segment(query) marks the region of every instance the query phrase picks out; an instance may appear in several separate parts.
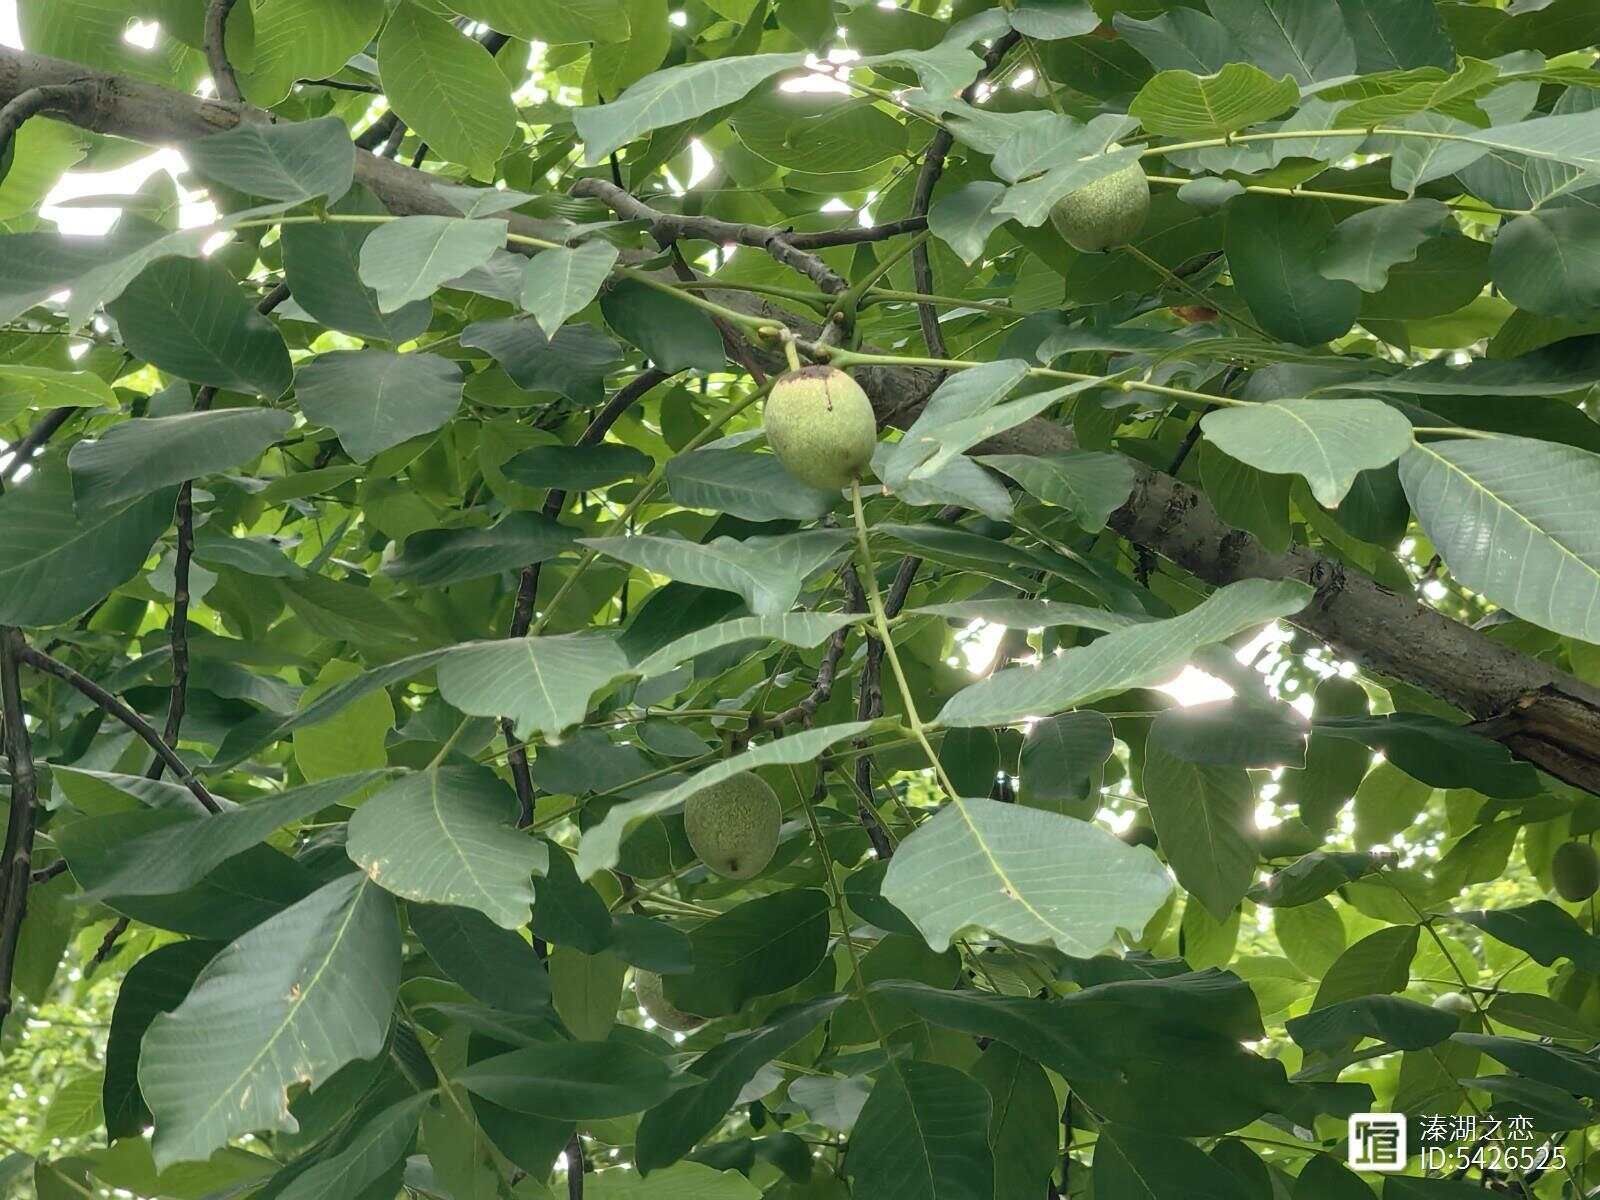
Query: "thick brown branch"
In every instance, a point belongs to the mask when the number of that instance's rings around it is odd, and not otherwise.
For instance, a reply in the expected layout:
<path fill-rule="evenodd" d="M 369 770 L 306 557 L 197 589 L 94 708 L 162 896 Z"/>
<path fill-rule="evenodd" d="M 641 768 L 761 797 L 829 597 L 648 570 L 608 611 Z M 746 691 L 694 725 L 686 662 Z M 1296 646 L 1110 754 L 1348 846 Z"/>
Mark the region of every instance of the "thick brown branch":
<path fill-rule="evenodd" d="M 237 103 L 243 99 L 233 67 L 227 56 L 225 45 L 226 22 L 236 0 L 211 0 L 206 13 L 204 29 L 204 49 L 217 95 L 224 102 Z"/>
<path fill-rule="evenodd" d="M 203 784 L 154 728 L 137 713 L 114 695 L 67 664 L 34 648 L 24 646 L 20 652 L 21 661 L 68 684 L 130 729 L 158 755 L 162 757 L 177 777 L 207 811 L 214 814 L 221 811 L 221 807 Z"/>
<path fill-rule="evenodd" d="M 21 631 L 0 626 L 0 711 L 4 724 L 4 741 L 11 778 L 8 823 L 0 869 L 0 1023 L 9 1014 L 16 955 L 32 877 L 31 860 L 37 818 L 37 783 L 18 670 L 25 644 Z"/>
<path fill-rule="evenodd" d="M 836 294 L 847 290 L 848 282 L 817 256 L 794 246 L 786 232 L 772 227 L 731 222 L 712 217 L 669 214 L 655 209 L 614 184 L 598 178 L 585 178 L 577 182 L 570 191 L 576 196 L 598 198 L 623 219 L 650 221 L 652 237 L 664 247 L 684 238 L 703 240 L 725 245 L 736 244 L 762 250 L 775 260 L 807 277 L 826 294 Z"/>

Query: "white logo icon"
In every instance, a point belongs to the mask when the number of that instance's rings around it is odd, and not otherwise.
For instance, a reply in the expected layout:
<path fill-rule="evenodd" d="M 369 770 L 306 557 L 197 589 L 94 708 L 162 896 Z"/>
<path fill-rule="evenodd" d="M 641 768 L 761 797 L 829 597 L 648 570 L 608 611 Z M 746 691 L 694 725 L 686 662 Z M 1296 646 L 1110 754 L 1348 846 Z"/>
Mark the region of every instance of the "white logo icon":
<path fill-rule="evenodd" d="M 1393 1173 L 1403 1171 L 1407 1164 L 1407 1119 L 1404 1114 L 1384 1113 L 1362 1113 L 1351 1115 L 1348 1120 L 1348 1165 L 1357 1172 Z"/>

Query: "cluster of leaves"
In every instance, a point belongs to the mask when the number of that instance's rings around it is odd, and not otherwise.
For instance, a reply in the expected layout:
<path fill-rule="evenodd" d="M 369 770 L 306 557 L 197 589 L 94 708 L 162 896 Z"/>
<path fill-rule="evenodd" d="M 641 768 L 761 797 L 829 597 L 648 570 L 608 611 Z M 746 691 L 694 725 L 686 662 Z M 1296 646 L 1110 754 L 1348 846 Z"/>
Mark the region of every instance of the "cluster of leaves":
<path fill-rule="evenodd" d="M 1600 1089 L 1600 942 L 1593 906 L 1548 894 L 1555 848 L 1595 832 L 1600 622 L 1600 433 L 1587 407 L 1600 375 L 1600 95 L 1592 0 L 1054 0 L 890 6 L 807 0 L 277 0 L 17 0 L 25 54 L 0 50 L 13 137 L 0 164 L 0 650 L 9 804 L 0 936 L 9 1080 L 28 1079 L 26 1024 L 67 980 L 116 981 L 103 1062 L 66 1082 L 40 1138 L 8 1129 L 0 1176 L 41 1196 L 443 1197 L 751 1198 L 1343 1200 L 1372 1193 L 1342 1162 L 1349 1113 L 1517 1115 L 1559 1166 L 1518 1171 L 1522 1196 L 1583 1196 L 1600 1166 L 1589 1131 Z M 794 479 L 760 441 L 760 399 L 787 355 L 856 370 L 888 432 L 861 488 L 835 495 Z M 745 770 L 774 787 L 786 816 L 774 861 L 747 882 L 709 873 L 683 832 L 685 798 Z M 62 236 L 39 209 L 64 171 L 126 165 L 146 142 L 181 141 L 187 193 L 157 174 L 96 238 Z M 1136 240 L 1104 255 L 1070 250 L 1047 219 L 1074 191 L 1140 162 L 1156 195 Z M 1344 592 L 1418 597 L 1404 630 L 1341 617 Z M 1195 664 L 1229 684 L 1233 698 L 1181 709 L 1158 687 Z M 1384 1183 L 1388 1200 L 1451 1200 L 1480 1190 L 1415 1168 Z M 674 1034 L 640 1012 L 629 981 L 649 972 L 690 1030 Z M 1255 670 L 1233 652 L 1275 621 L 1283 637 Z M 235 127 L 198 86 L 251 105 Z M 202 189 L 215 218 L 181 220 Z M 1514 719 L 1556 697 L 1558 720 Z"/>

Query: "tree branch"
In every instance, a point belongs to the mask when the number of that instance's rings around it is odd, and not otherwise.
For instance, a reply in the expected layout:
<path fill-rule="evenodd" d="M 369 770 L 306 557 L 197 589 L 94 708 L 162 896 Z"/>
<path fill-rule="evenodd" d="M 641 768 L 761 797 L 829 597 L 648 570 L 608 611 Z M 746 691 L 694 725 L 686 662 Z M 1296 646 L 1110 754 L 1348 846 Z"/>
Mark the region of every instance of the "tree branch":
<path fill-rule="evenodd" d="M 947 128 L 940 127 L 930 141 L 914 187 L 910 212 L 913 217 L 926 217 L 934 189 L 942 174 L 946 157 L 953 144 L 953 136 Z M 983 69 L 961 94 L 962 100 L 970 104 L 974 100 L 980 82 L 997 67 L 1006 54 L 1020 39 L 1020 34 L 1012 29 L 994 42 L 985 55 Z M 940 358 L 949 357 L 939 324 L 937 309 L 930 302 L 917 304 L 920 328 L 930 356 Z M 934 281 L 927 243 L 923 242 L 912 248 L 911 259 L 915 290 L 925 294 L 935 292 Z"/>
<path fill-rule="evenodd" d="M 686 216 L 663 213 L 610 182 L 595 177 L 578 180 L 571 190 L 573 196 L 598 198 L 623 219 L 649 221 L 652 237 L 664 246 L 685 238 L 706 240 L 722 244 L 736 244 L 762 250 L 778 262 L 809 278 L 825 293 L 832 295 L 848 290 L 848 282 L 817 256 L 794 246 L 786 232 L 772 227 L 732 222 L 705 216 Z"/>
<path fill-rule="evenodd" d="M 221 811 L 221 807 L 183 761 L 152 726 L 117 697 L 67 664 L 31 647 L 23 646 L 19 653 L 20 660 L 67 683 L 131 730 L 163 759 L 206 811 L 214 814 Z"/>
<path fill-rule="evenodd" d="M 13 150 L 13 141 L 20 128 L 30 117 L 46 113 L 70 114 L 92 99 L 93 89 L 89 86 L 71 82 L 36 86 L 17 94 L 0 109 L 0 162 L 4 162 L 8 152 Z"/>
<path fill-rule="evenodd" d="M 225 29 L 228 16 L 237 0 L 210 0 L 204 23 L 204 50 L 218 98 L 226 102 L 238 104 L 243 98 L 232 66 L 227 57 L 225 46 Z"/>
<path fill-rule="evenodd" d="M 4 739 L 11 779 L 8 823 L 0 869 L 0 1024 L 9 1014 L 16 955 L 32 877 L 31 860 L 37 818 L 37 783 L 19 676 L 19 663 L 26 644 L 19 629 L 0 627 L 0 712 L 4 721 Z"/>
<path fill-rule="evenodd" d="M 580 447 L 598 444 L 618 419 L 651 390 L 671 377 L 669 373 L 653 368 L 642 372 L 617 391 L 590 422 L 575 444 Z M 518 828 L 532 824 L 534 791 L 525 748 L 516 734 L 513 722 L 508 718 L 501 718 L 500 726 L 508 748 L 507 759 L 519 802 Z M 526 565 L 521 572 L 508 637 L 525 637 L 531 628 L 542 563 Z M 564 507 L 567 493 L 561 489 L 553 489 L 547 496 L 542 512 L 553 521 Z"/>
<path fill-rule="evenodd" d="M 896 237 L 920 232 L 927 228 L 926 216 L 909 216 L 898 220 L 869 226 L 845 227 L 839 229 L 806 233 L 790 231 L 785 233 L 784 238 L 791 247 L 801 250 L 812 250 L 886 240 Z"/>
<path fill-rule="evenodd" d="M 12 460 L 0 473 L 0 493 L 4 492 L 5 485 L 8 480 L 14 481 L 22 468 L 27 465 L 38 450 L 75 415 L 86 410 L 78 408 L 57 408 L 46 414 L 35 425 L 10 451 Z"/>

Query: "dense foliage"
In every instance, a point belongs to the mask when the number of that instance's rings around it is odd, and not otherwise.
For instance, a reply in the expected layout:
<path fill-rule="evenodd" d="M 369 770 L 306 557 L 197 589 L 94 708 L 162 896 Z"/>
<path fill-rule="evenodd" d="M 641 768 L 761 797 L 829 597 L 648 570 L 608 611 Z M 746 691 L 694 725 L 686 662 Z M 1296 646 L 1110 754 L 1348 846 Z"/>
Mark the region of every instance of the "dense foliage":
<path fill-rule="evenodd" d="M 1349 1115 L 1406 1113 L 1411 1165 L 1376 1188 L 1388 1200 L 1591 1196 L 1600 1184 L 1600 934 L 1594 926 L 1600 756 L 1600 77 L 1594 0 L 910 0 L 89 0 L 16 0 L 23 50 L 0 49 L 0 682 L 8 814 L 0 903 L 4 1186 L 49 1200 L 82 1196 L 694 1200 L 1360 1200 L 1383 1179 L 1346 1168 Z M 47 204 L 61 176 L 126 167 L 164 145 L 183 156 L 131 193 Z"/>

